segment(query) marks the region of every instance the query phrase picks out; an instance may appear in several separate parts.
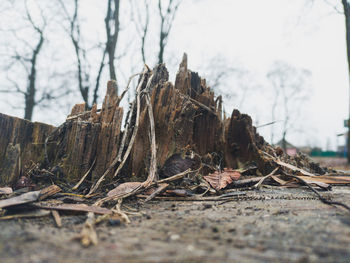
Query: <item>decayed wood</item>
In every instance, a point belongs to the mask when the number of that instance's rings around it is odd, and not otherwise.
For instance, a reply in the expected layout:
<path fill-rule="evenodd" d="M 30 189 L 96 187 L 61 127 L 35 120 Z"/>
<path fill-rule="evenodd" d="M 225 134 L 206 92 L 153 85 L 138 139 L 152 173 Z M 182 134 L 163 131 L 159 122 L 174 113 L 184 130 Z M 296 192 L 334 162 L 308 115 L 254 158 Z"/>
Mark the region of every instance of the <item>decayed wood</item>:
<path fill-rule="evenodd" d="M 107 92 L 101 110 L 98 112 L 95 104 L 87 116 L 86 114 L 80 117 L 67 120 L 64 124 L 51 135 L 48 142 L 57 142 L 53 145 L 48 145 L 48 158 L 51 166 L 59 165 L 69 182 L 76 183 L 90 170 L 91 175 L 90 180 L 95 180 L 99 178 L 111 164 L 118 152 L 119 148 L 119 141 L 121 134 L 121 126 L 123 114 L 123 109 L 118 106 L 119 99 L 116 93 L 115 82 L 111 80 L 107 86 Z M 86 107 L 74 107 L 70 116 L 76 116 L 83 112 Z"/>
<path fill-rule="evenodd" d="M 46 137 L 54 128 L 53 126 L 37 122 L 32 122 L 0 113 L 0 185 L 9 185 L 14 184 L 24 170 L 32 164 L 32 162 L 36 163 L 40 163 L 44 161 L 44 142 Z"/>

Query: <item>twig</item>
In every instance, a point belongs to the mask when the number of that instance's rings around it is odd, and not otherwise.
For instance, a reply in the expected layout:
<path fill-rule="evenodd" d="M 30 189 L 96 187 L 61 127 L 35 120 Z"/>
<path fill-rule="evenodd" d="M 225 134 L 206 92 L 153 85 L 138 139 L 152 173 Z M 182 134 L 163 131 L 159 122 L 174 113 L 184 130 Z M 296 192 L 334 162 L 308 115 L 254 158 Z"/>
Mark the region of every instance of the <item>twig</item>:
<path fill-rule="evenodd" d="M 121 198 L 125 198 L 138 193 L 145 190 L 143 183 L 139 183 L 141 184 L 132 191 L 125 194 L 116 195 L 112 196 L 108 196 L 99 200 L 93 204 L 96 206 L 101 206 L 103 203 L 114 200 L 117 200 Z M 182 178 L 186 175 L 191 172 L 196 172 L 199 170 L 191 171 L 189 168 L 188 170 L 168 178 L 151 183 L 148 187 L 148 188 L 159 183 L 165 183 L 169 182 Z"/>
<path fill-rule="evenodd" d="M 196 100 L 190 97 L 189 96 L 182 93 L 179 93 L 179 95 L 185 98 L 190 100 L 192 102 L 203 108 L 214 115 L 218 117 L 217 113 L 216 113 L 211 109 L 207 106 Z"/>
<path fill-rule="evenodd" d="M 257 183 L 258 182 L 261 180 L 261 177 L 254 177 L 254 178 L 238 180 L 233 182 L 232 185 L 232 186 L 237 187 L 241 187 Z"/>
<path fill-rule="evenodd" d="M 131 223 L 130 219 L 129 218 L 126 214 L 126 213 L 122 211 L 121 206 L 123 201 L 122 197 L 121 199 L 118 199 L 118 201 L 116 205 L 116 209 L 114 210 L 113 211 L 113 212 L 118 214 L 119 215 L 124 219 L 127 224 Z"/>
<path fill-rule="evenodd" d="M 159 194 L 165 190 L 169 185 L 170 184 L 165 183 L 161 183 L 163 184 L 160 184 L 158 188 L 154 191 L 156 192 L 154 192 L 145 199 L 144 202 L 145 203 L 153 199 Z"/>
<path fill-rule="evenodd" d="M 269 174 L 261 178 L 258 183 L 257 183 L 252 187 L 255 188 L 259 188 L 264 181 L 274 175 L 275 173 L 279 168 L 278 166 L 277 168 L 276 168 Z"/>
<path fill-rule="evenodd" d="M 130 84 L 132 79 L 137 76 L 140 75 L 144 74 L 144 72 L 139 73 L 133 74 L 132 77 L 131 75 L 128 81 L 127 85 L 125 89 L 121 95 L 118 100 L 118 106 L 119 104 L 122 100 L 125 95 L 129 89 Z"/>
<path fill-rule="evenodd" d="M 222 201 L 227 200 L 236 199 L 241 196 L 245 196 L 247 194 L 244 192 L 239 192 L 241 191 L 237 192 L 233 192 L 229 194 L 231 195 L 225 195 L 209 197 L 194 196 L 188 197 L 155 197 L 154 199 L 166 201 Z M 138 195 L 138 197 L 144 198 L 148 198 L 148 196 L 142 195 Z"/>
<path fill-rule="evenodd" d="M 91 171 L 96 161 L 96 158 L 95 158 L 90 168 L 89 169 L 80 180 L 72 189 L 73 190 L 79 189 L 78 188 L 85 179 L 89 174 Z"/>
<path fill-rule="evenodd" d="M 166 183 L 180 179 L 187 175 L 188 173 L 193 172 L 197 172 L 199 169 L 192 171 L 190 168 L 185 171 L 175 175 L 158 181 L 153 183 L 152 185 L 158 184 L 161 183 Z"/>
<path fill-rule="evenodd" d="M 289 177 L 291 177 L 297 180 L 302 183 L 306 186 L 313 192 L 316 194 L 320 201 L 328 205 L 337 205 L 342 207 L 350 211 L 350 207 L 347 205 L 341 202 L 335 201 L 330 201 L 325 198 L 315 189 L 308 183 L 304 180 L 301 178 L 297 176 L 292 175 L 285 172 L 284 173 L 285 175 Z"/>

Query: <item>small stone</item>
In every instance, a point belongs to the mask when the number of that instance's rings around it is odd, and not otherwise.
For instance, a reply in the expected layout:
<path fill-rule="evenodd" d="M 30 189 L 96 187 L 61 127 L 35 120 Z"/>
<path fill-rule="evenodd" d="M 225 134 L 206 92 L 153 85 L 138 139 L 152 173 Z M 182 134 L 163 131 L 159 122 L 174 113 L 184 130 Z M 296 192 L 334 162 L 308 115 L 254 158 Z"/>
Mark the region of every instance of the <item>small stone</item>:
<path fill-rule="evenodd" d="M 179 239 L 180 237 L 181 236 L 177 234 L 173 234 L 170 236 L 170 240 L 173 241 L 175 241 Z"/>
<path fill-rule="evenodd" d="M 122 223 L 121 220 L 117 219 L 109 219 L 108 221 L 108 225 L 112 226 L 117 227 L 121 226 Z"/>
<path fill-rule="evenodd" d="M 212 229 L 212 232 L 216 233 L 220 232 L 219 231 L 218 227 L 214 226 Z"/>

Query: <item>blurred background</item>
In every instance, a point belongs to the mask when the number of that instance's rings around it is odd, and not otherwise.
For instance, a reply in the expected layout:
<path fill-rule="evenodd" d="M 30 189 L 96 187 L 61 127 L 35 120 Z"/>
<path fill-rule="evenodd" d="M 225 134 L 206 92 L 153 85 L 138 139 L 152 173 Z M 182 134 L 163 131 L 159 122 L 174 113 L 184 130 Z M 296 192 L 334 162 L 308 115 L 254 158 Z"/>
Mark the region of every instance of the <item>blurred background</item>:
<path fill-rule="evenodd" d="M 0 112 L 6 114 L 37 121 L 58 125 L 63 122 L 74 104 L 84 102 L 90 107 L 94 103 L 101 104 L 108 79 L 117 79 L 119 94 L 124 90 L 131 75 L 141 71 L 144 63 L 153 68 L 157 63 L 165 63 L 170 73 L 170 81 L 174 82 L 177 69 L 183 53 L 187 52 L 189 68 L 205 78 L 217 95 L 223 95 L 226 117 L 236 108 L 252 116 L 255 125 L 268 142 L 275 144 L 287 143 L 287 152 L 292 155 L 299 150 L 318 156 L 345 157 L 346 153 L 347 122 L 349 111 L 349 75 L 347 58 L 344 1 L 336 0 L 252 0 L 248 1 L 228 0 L 107 0 L 103 1 L 85 0 L 1 0 L 0 8 Z M 122 106 L 127 107 L 134 94 L 132 89 Z"/>

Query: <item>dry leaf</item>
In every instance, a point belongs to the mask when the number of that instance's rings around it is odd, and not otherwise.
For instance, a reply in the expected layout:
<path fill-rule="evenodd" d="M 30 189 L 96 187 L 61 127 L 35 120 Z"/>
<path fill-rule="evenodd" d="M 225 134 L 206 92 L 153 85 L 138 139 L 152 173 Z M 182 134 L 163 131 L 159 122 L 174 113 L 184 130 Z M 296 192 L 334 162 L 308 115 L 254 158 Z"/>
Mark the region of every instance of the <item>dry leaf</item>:
<path fill-rule="evenodd" d="M 213 173 L 203 177 L 214 189 L 218 190 L 226 188 L 226 187 L 234 181 L 235 181 L 239 179 L 241 175 L 238 171 L 230 169 L 225 168 L 223 172 L 219 172 L 217 171 Z"/>
<path fill-rule="evenodd" d="M 131 192 L 137 188 L 141 186 L 142 183 L 138 182 L 128 182 L 119 185 L 115 188 L 107 193 L 108 198 L 109 197 L 118 195 L 122 195 L 127 194 Z"/>

